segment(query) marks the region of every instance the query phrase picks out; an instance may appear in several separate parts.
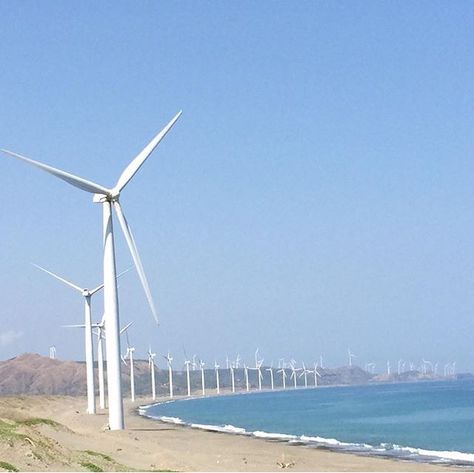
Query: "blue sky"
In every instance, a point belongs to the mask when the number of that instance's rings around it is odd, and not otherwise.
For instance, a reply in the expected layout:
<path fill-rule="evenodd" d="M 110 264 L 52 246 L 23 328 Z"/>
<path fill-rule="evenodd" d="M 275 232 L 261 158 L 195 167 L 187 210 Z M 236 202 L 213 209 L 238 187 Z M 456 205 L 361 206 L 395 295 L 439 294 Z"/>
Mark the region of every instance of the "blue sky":
<path fill-rule="evenodd" d="M 474 370 L 472 347 L 474 300 L 473 188 L 474 6 L 468 2 L 115 2 L 1 1 L 0 58 L 0 145 L 111 187 L 125 166 L 180 108 L 184 115 L 123 193 L 121 200 L 138 245 L 161 318 L 160 328 L 154 325 L 136 275 L 130 272 L 120 283 L 121 319 L 136 321 L 129 336 L 143 357 L 150 343 L 159 354 L 171 350 L 178 361 L 184 348 L 210 362 L 239 353 L 250 360 L 257 345 L 266 361 L 283 357 L 312 362 L 322 352 L 328 365 L 343 365 L 350 345 L 360 365 L 374 360 L 380 369 L 387 359 L 457 361 L 459 369 Z M 56 344 L 59 358 L 82 358 L 82 333 L 64 330 L 60 324 L 82 321 L 82 298 L 31 267 L 34 261 L 82 285 L 95 286 L 101 279 L 101 210 L 88 195 L 8 157 L 0 158 L 0 195 L 3 211 L 0 253 L 3 317 L 0 357 L 5 358 L 26 350 L 47 354 L 49 345 Z M 118 266 L 123 269 L 132 263 L 121 235 L 117 237 Z M 93 305 L 97 320 L 102 314 L 100 298 Z"/>

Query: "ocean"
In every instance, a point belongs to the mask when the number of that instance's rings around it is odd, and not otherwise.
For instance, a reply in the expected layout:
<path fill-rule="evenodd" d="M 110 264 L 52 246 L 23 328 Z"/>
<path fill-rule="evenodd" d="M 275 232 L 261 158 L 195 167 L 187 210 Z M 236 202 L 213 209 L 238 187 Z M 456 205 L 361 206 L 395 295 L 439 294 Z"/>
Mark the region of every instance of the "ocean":
<path fill-rule="evenodd" d="M 457 381 L 427 382 L 299 389 L 288 389 L 284 391 L 267 391 L 221 396 L 198 397 L 144 406 L 140 411 L 144 415 L 167 422 L 187 425 L 191 427 L 283 441 L 315 447 L 321 447 L 367 455 L 384 456 L 416 461 L 474 466 L 474 380 Z"/>

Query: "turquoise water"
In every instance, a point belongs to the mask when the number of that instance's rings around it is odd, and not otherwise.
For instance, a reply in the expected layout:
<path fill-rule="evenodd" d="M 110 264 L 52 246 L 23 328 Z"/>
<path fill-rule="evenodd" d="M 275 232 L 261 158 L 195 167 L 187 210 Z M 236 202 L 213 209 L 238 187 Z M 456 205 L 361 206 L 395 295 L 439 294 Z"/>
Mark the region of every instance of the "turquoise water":
<path fill-rule="evenodd" d="M 278 439 L 285 441 L 352 451 L 362 454 L 403 457 L 415 460 L 468 464 L 474 464 L 474 381 L 463 381 L 419 383 L 289 390 L 203 398 L 165 403 L 147 407 L 144 411 L 145 415 L 176 423 L 182 423 L 209 430 L 225 431 L 237 434 Z"/>

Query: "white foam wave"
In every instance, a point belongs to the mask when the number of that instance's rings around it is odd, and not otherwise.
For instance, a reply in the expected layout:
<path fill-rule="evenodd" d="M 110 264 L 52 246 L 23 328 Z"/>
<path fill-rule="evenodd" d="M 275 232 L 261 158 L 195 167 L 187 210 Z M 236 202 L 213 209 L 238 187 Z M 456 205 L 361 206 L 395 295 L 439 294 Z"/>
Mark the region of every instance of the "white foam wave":
<path fill-rule="evenodd" d="M 228 424 L 224 425 L 201 424 L 195 423 L 188 423 L 177 417 L 159 416 L 148 415 L 143 405 L 139 410 L 140 414 L 150 418 L 159 420 L 163 422 L 187 426 L 196 429 L 230 434 L 251 436 L 262 439 L 272 440 L 292 443 L 297 442 L 310 446 L 319 447 L 326 447 L 335 450 L 342 450 L 346 452 L 359 453 L 386 456 L 417 461 L 429 461 L 438 463 L 455 464 L 461 464 L 474 465 L 474 454 L 455 451 L 443 451 L 429 450 L 420 448 L 408 447 L 385 443 L 375 446 L 363 443 L 351 443 L 339 441 L 333 438 L 326 438 L 318 436 L 295 435 L 261 431 L 254 431 L 250 432 L 245 429 Z"/>
<path fill-rule="evenodd" d="M 258 438 L 287 441 L 298 440 L 298 436 L 294 435 L 285 434 L 279 433 L 272 433 L 261 431 L 255 431 L 251 433 L 251 435 Z"/>

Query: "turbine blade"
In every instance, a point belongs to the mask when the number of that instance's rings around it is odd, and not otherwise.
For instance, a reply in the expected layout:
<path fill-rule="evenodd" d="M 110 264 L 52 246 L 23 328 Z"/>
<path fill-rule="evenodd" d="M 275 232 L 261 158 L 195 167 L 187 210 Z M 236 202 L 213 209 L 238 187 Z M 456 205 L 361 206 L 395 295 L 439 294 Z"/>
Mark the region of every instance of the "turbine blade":
<path fill-rule="evenodd" d="M 124 215 L 120 203 L 115 200 L 113 204 L 116 211 L 118 219 L 128 245 L 130 251 L 147 299 L 153 316 L 157 324 L 159 323 L 154 303 L 148 283 L 140 258 L 131 230 Z"/>
<path fill-rule="evenodd" d="M 120 334 L 123 334 L 133 323 L 133 321 L 129 323 L 124 327 L 120 330 Z"/>
<path fill-rule="evenodd" d="M 150 142 L 131 162 L 125 169 L 119 178 L 116 185 L 113 190 L 113 194 L 119 194 L 133 177 L 153 151 L 178 119 L 182 113 L 181 110 Z"/>
<path fill-rule="evenodd" d="M 4 149 L 0 149 L 4 153 L 23 161 L 47 172 L 82 190 L 95 194 L 95 193 L 108 195 L 111 191 L 108 189 L 91 181 L 79 177 L 67 172 L 57 169 L 53 167 L 25 157 L 21 155 Z"/>
<path fill-rule="evenodd" d="M 102 284 L 91 290 L 89 292 L 91 296 L 93 295 L 102 289 L 103 289 L 104 285 L 103 282 Z"/>
<path fill-rule="evenodd" d="M 68 325 L 63 325 L 60 327 L 67 328 L 85 328 L 85 325 L 83 324 L 70 324 Z"/>
<path fill-rule="evenodd" d="M 90 295 L 94 295 L 94 294 L 104 288 L 104 284 L 102 284 L 89 291 L 90 293 Z M 123 275 L 131 270 L 132 269 L 131 267 L 123 271 L 116 276 L 116 279 L 120 278 Z"/>
<path fill-rule="evenodd" d="M 65 284 L 75 289 L 81 293 L 83 292 L 83 289 L 67 280 L 38 265 L 34 263 L 32 263 L 32 265 L 46 273 L 59 280 Z"/>

